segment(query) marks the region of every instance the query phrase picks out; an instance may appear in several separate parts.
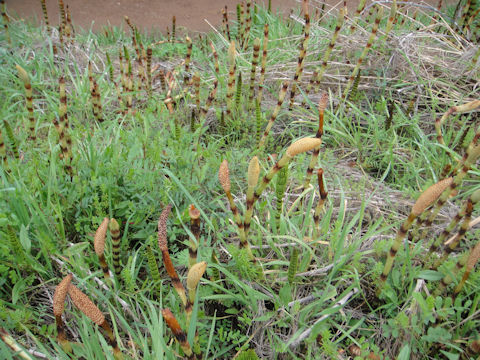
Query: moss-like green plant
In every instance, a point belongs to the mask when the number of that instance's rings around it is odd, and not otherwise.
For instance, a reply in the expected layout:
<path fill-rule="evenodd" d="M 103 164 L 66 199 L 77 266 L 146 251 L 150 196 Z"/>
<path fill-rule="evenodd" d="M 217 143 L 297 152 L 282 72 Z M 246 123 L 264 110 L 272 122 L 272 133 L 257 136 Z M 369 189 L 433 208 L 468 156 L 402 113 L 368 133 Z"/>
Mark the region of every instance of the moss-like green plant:
<path fill-rule="evenodd" d="M 136 283 L 132 270 L 133 257 L 129 256 L 126 264 L 124 268 L 122 269 L 121 274 L 122 279 L 124 284 L 127 291 L 132 294 L 135 292 L 136 284 Z"/>
<path fill-rule="evenodd" d="M 153 237 L 152 237 L 147 240 L 147 244 L 145 250 L 145 254 L 147 258 L 147 263 L 150 273 L 155 284 L 156 285 L 160 284 L 161 282 L 161 278 L 157 262 L 155 258 L 155 255 L 153 251 L 154 241 Z"/>
<path fill-rule="evenodd" d="M 286 188 L 288 177 L 288 167 L 283 167 L 280 171 L 277 177 L 276 188 L 276 212 L 275 216 L 276 222 L 276 226 L 279 231 L 280 228 L 280 223 L 283 205 L 283 200 Z"/>
<path fill-rule="evenodd" d="M 293 284 L 295 275 L 297 271 L 298 263 L 298 257 L 299 253 L 297 248 L 293 247 L 291 250 L 290 260 L 287 275 L 287 279 L 289 284 L 291 285 Z"/>
<path fill-rule="evenodd" d="M 3 123 L 5 131 L 13 153 L 15 158 L 19 160 L 19 153 L 18 149 L 17 140 L 14 135 L 13 131 L 9 123 L 6 119 L 3 119 Z"/>
<path fill-rule="evenodd" d="M 238 114 L 239 110 L 240 112 L 240 108 L 242 97 L 242 76 L 241 72 L 239 72 L 236 83 L 235 100 L 235 108 Z"/>

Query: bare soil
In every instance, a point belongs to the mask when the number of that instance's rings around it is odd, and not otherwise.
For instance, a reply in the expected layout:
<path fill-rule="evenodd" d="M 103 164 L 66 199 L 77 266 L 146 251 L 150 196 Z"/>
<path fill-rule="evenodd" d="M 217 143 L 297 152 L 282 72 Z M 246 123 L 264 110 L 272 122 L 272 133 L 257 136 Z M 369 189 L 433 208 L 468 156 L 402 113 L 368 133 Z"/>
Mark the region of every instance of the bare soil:
<path fill-rule="evenodd" d="M 212 29 L 207 21 L 214 26 L 221 24 L 221 10 L 226 4 L 233 18 L 238 0 L 146 0 L 64 0 L 65 4 L 69 6 L 74 25 L 89 29 L 98 30 L 108 24 L 119 26 L 123 24 L 123 19 L 126 14 L 139 28 L 147 30 L 155 28 L 164 32 L 167 26 L 171 27 L 172 16 L 176 15 L 176 24 L 178 28 L 184 27 L 192 31 L 206 32 Z M 35 18 L 39 21 L 43 21 L 43 17 L 40 0 L 6 0 L 7 11 L 11 14 L 24 18 Z M 301 2 L 297 0 L 272 0 L 272 9 L 287 14 L 293 8 L 298 8 Z M 52 25 L 57 25 L 59 17 L 58 0 L 46 0 L 49 20 Z M 348 8 L 353 12 L 359 0 L 347 0 Z M 338 0 L 326 0 L 329 8 L 339 4 Z M 310 1 L 311 7 L 319 7 L 324 1 Z M 430 0 L 426 3 L 435 4 L 439 1 Z"/>

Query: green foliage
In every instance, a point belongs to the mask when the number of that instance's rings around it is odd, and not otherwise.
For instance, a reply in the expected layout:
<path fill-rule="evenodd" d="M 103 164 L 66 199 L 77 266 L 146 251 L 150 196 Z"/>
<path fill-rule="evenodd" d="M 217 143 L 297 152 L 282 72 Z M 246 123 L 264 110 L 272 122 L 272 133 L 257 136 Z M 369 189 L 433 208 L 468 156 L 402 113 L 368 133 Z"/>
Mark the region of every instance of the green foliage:
<path fill-rule="evenodd" d="M 424 268 L 425 241 L 402 247 L 380 298 L 374 293 L 392 237 L 420 190 L 436 181 L 443 166 L 462 156 L 477 129 L 478 111 L 450 117 L 442 127 L 447 146 L 438 145 L 433 126 L 435 117 L 477 95 L 470 81 L 477 75 L 475 67 L 453 79 L 442 73 L 442 63 L 423 66 L 423 60 L 398 47 L 395 54 L 403 61 L 382 62 L 392 57 L 390 37 L 373 46 L 372 56 L 362 64 L 362 91 L 358 91 L 359 72 L 346 106 L 334 114 L 327 107 L 322 148 L 319 158 L 330 193 L 320 217 L 318 237 L 312 242 L 313 213 L 318 196 L 316 186 L 299 191 L 309 154 L 298 156 L 279 172 L 274 189 L 269 186 L 256 203 L 249 236 L 256 262 L 252 262 L 246 250 L 238 248 L 237 225 L 231 220 L 229 207 L 216 175 L 221 161 L 228 158 L 232 197 L 243 218 L 248 159 L 258 155 L 262 175 L 285 153 L 284 149 L 298 138 L 312 136 L 319 124 L 313 91 L 306 100 L 310 107 L 282 108 L 274 124 L 266 151 L 277 152 L 278 157 L 257 148 L 267 115 L 273 108 L 280 81 L 290 78 L 303 37 L 299 11 L 286 20 L 257 5 L 254 10 L 251 38 L 262 38 L 264 25 L 269 23 L 268 64 L 262 103 L 256 100 L 254 113 L 243 104 L 241 73 L 249 73 L 251 64 L 242 56 L 251 50 L 248 43 L 236 59 L 238 73 L 234 116 L 225 121 L 225 78 L 228 73 L 227 53 L 222 40 L 215 32 L 205 37 L 218 49 L 220 69 L 219 88 L 209 116 L 198 125 L 192 95 L 175 81 L 171 91 L 175 101 L 172 114 L 164 104 L 167 90 L 154 86 L 150 94 L 141 87 L 128 93 L 120 88 L 120 98 L 133 97 L 132 113 L 124 115 L 113 82 L 121 83 L 116 61 L 109 56 L 121 52 L 126 60 L 126 71 L 138 82 L 138 64 L 131 35 L 116 27 L 106 35 L 78 31 L 74 45 L 52 53 L 57 38 L 45 38 L 45 32 L 20 20 L 9 24 L 14 48 L 6 45 L 4 32 L 0 34 L 0 50 L 10 55 L 0 57 L 0 110 L 11 172 L 0 171 L 0 323 L 21 343 L 44 354 L 46 358 L 67 357 L 56 343 L 51 307 L 54 288 L 67 273 L 75 274 L 74 280 L 107 315 L 124 354 L 147 359 L 173 359 L 181 352 L 159 311 L 170 307 L 194 347 L 205 359 L 260 358 L 255 354 L 289 358 L 337 358 L 339 353 L 354 343 L 366 358 L 372 352 L 386 358 L 452 358 L 470 355 L 468 346 L 480 325 L 478 314 L 480 274 L 474 270 L 462 293 L 455 298 L 429 296 L 456 259 L 456 254 L 437 273 Z M 157 217 L 167 204 L 173 205 L 167 231 L 169 252 L 182 284 L 186 284 L 189 234 L 188 205 L 193 204 L 201 211 L 202 235 L 198 250 L 198 261 L 208 261 L 207 272 L 200 282 L 189 329 L 185 329 L 184 307 L 167 279 L 156 242 Z M 103 286 L 91 239 L 103 217 L 115 217 L 122 225 L 121 250 L 127 261 L 113 289 Z M 88 318 L 77 316 L 66 306 L 67 333 L 79 341 L 72 359 L 110 357 L 111 349 Z M 58 111 L 58 75 L 66 76 L 75 176 L 65 177 L 53 121 Z M 334 51 L 319 90 L 329 90 L 334 100 L 344 83 L 337 78 L 346 73 L 365 40 L 359 33 Z M 164 37 L 136 32 L 135 40 L 145 48 L 152 45 L 154 62 L 162 62 L 175 78 L 186 44 L 170 42 L 155 46 Z M 36 144 L 25 138 L 23 88 L 18 86 L 15 64 L 25 67 L 32 76 L 38 135 Z M 438 48 L 442 58 L 451 53 L 467 61 L 471 50 L 461 33 L 462 43 L 451 52 L 456 37 L 432 36 L 431 16 L 416 20 L 431 32 L 420 31 L 421 45 L 433 52 Z M 305 64 L 306 75 L 318 65 L 315 59 L 326 50 L 336 17 L 313 17 L 312 35 Z M 86 64 L 93 61 L 105 111 L 103 124 L 92 124 Z M 214 77 L 211 51 L 194 38 L 191 68 L 201 74 L 201 84 L 210 84 Z M 459 187 L 459 198 L 475 190 L 478 186 L 478 167 L 472 166 L 469 182 Z M 410 18 L 391 29 L 396 39 L 413 32 L 418 23 L 410 23 Z M 470 234 L 458 249 L 464 253 L 477 240 Z M 434 226 L 442 228 L 453 208 L 449 207 Z M 14 357 L 6 347 L 0 347 L 0 358 Z M 435 78 L 424 78 L 422 69 L 434 69 Z M 296 348 L 290 344 L 305 332 L 309 333 Z M 201 100 L 209 96 L 207 86 L 201 90 Z M 108 241 L 105 253 L 109 262 L 111 245 Z M 373 214 L 367 221 L 366 205 Z M 450 207 L 458 201 L 455 197 L 448 201 Z M 240 18 L 236 32 L 240 41 Z M 364 17 L 357 20 L 368 28 Z"/>
<path fill-rule="evenodd" d="M 260 279 L 261 270 L 258 266 L 252 265 L 249 255 L 246 249 L 237 247 L 236 245 L 228 245 L 227 248 L 232 257 L 231 265 L 239 272 L 240 277 L 250 280 Z"/>
<path fill-rule="evenodd" d="M 256 360 L 260 358 L 258 357 L 253 349 L 247 349 L 249 350 L 242 351 L 237 358 L 239 360 Z"/>
<path fill-rule="evenodd" d="M 289 265 L 287 275 L 288 282 L 289 284 L 293 284 L 295 275 L 297 271 L 298 263 L 298 254 L 299 256 L 298 249 L 294 247 L 291 252 Z"/>

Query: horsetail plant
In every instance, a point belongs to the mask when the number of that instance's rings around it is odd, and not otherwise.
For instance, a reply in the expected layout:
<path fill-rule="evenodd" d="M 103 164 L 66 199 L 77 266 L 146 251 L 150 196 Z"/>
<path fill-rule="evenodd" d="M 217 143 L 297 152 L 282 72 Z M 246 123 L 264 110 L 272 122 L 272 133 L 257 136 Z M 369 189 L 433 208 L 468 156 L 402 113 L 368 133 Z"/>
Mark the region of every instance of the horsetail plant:
<path fill-rule="evenodd" d="M 196 110 L 198 114 L 200 111 L 200 74 L 197 72 L 195 72 L 194 76 L 193 74 L 192 82 L 195 94 L 195 98 Z"/>
<path fill-rule="evenodd" d="M 239 114 L 242 95 L 242 74 L 243 73 L 239 72 L 236 83 L 235 100 L 235 109 Z"/>
<path fill-rule="evenodd" d="M 233 106 L 233 99 L 235 88 L 235 81 L 236 63 L 235 59 L 236 55 L 235 48 L 235 42 L 231 41 L 228 52 L 229 75 L 228 79 L 226 105 L 227 105 L 226 116 L 230 119 Z"/>
<path fill-rule="evenodd" d="M 180 298 L 184 306 L 188 305 L 187 304 L 187 299 L 185 289 L 182 284 L 176 272 L 172 262 L 168 251 L 167 238 L 167 219 L 169 214 L 171 210 L 171 205 L 167 205 L 162 212 L 159 218 L 158 223 L 158 244 L 161 251 L 165 268 L 167 272 L 171 279 L 173 286 Z"/>
<path fill-rule="evenodd" d="M 190 225 L 190 229 L 195 239 L 190 239 L 189 245 L 189 263 L 188 267 L 191 268 L 197 261 L 197 251 L 200 244 L 200 211 L 192 204 L 189 208 Z"/>
<path fill-rule="evenodd" d="M 291 250 L 289 265 L 287 273 L 287 280 L 290 285 L 292 285 L 294 281 L 295 276 L 297 272 L 298 266 L 298 260 L 299 252 L 297 247 L 293 247 Z"/>
<path fill-rule="evenodd" d="M 323 135 L 324 123 L 324 112 L 328 104 L 328 93 L 323 93 L 319 101 L 318 109 L 319 113 L 319 120 L 317 132 L 315 138 L 321 139 Z M 314 149 L 311 157 L 309 165 L 307 169 L 306 177 L 303 186 L 304 191 L 309 185 L 313 172 L 315 166 L 317 162 L 320 150 L 320 145 Z"/>
<path fill-rule="evenodd" d="M 1 13 L 3 20 L 3 26 L 5 30 L 5 34 L 8 44 L 12 45 L 11 44 L 11 38 L 10 36 L 8 23 L 10 22 L 9 16 L 7 14 L 5 8 L 5 0 L 1 0 L 0 2 L 1 8 Z"/>
<path fill-rule="evenodd" d="M 473 206 L 471 202 L 467 202 L 464 212 L 463 220 L 458 231 L 451 240 L 447 241 L 444 245 L 445 245 L 444 252 L 440 258 L 436 261 L 432 267 L 433 270 L 436 270 L 443 262 L 453 251 L 458 245 L 464 236 L 467 231 L 468 231 L 471 218 L 471 215 L 473 210 Z"/>
<path fill-rule="evenodd" d="M 44 18 L 46 29 L 47 29 L 47 33 L 50 34 L 51 31 L 49 22 L 47 9 L 46 4 L 46 0 L 41 0 L 42 11 Z"/>
<path fill-rule="evenodd" d="M 112 62 L 110 56 L 108 52 L 105 53 L 106 57 L 108 70 L 110 82 L 115 83 L 114 74 L 114 70 Z"/>
<path fill-rule="evenodd" d="M 277 104 L 272 114 L 261 138 L 258 147 L 260 149 L 264 147 L 266 139 L 281 109 L 284 100 L 287 93 L 288 85 L 289 85 L 288 81 L 284 81 L 282 86 L 281 90 L 280 90 L 278 99 Z M 260 102 L 260 93 L 259 95 L 259 104 Z"/>
<path fill-rule="evenodd" d="M 315 209 L 313 219 L 314 219 L 313 238 L 315 240 L 317 239 L 320 233 L 320 214 L 323 209 L 328 193 L 325 188 L 323 176 L 324 171 L 321 167 L 317 171 L 317 179 L 319 190 L 319 194 L 320 196 Z"/>
<path fill-rule="evenodd" d="M 239 48 L 242 48 L 244 42 L 245 30 L 245 29 L 244 8 L 243 3 L 238 3 L 237 6 L 237 41 L 239 45 Z"/>
<path fill-rule="evenodd" d="M 295 96 L 298 84 L 301 80 L 302 75 L 303 73 L 304 63 L 307 51 L 307 47 L 310 34 L 310 18 L 308 8 L 308 0 L 303 0 L 303 5 L 304 17 L 305 23 L 303 33 L 304 31 L 304 38 L 301 44 L 300 49 L 296 71 L 293 80 L 290 95 L 290 101 L 289 110 L 291 110 L 293 106 Z"/>
<path fill-rule="evenodd" d="M 469 277 L 471 272 L 480 258 L 480 240 L 471 251 L 466 263 L 465 271 L 460 281 L 457 285 L 454 290 L 453 296 L 455 297 L 459 294 Z"/>
<path fill-rule="evenodd" d="M 210 92 L 205 104 L 205 105 L 201 110 L 200 118 L 200 122 L 202 122 L 205 118 L 208 112 L 208 111 L 215 99 L 218 87 L 218 79 L 215 79 L 213 84 L 213 88 Z"/>
<path fill-rule="evenodd" d="M 336 21 L 335 29 L 332 36 L 331 40 L 323 56 L 321 66 L 316 75 L 314 83 L 315 89 L 314 87 L 315 92 L 318 92 L 319 87 L 324 74 L 327 68 L 328 63 L 331 54 L 334 48 L 341 29 L 344 23 L 344 19 L 343 10 L 340 10 Z M 306 97 L 309 93 L 311 91 L 312 85 L 310 82 L 306 90 Z"/>
<path fill-rule="evenodd" d="M 59 12 L 60 13 L 62 29 L 64 30 L 67 24 L 66 17 L 65 8 L 63 0 L 58 0 Z"/>
<path fill-rule="evenodd" d="M 394 25 L 397 13 L 397 1 L 395 0 L 393 0 L 390 8 L 390 12 L 386 27 L 386 28 L 384 36 L 385 40 L 388 36 L 388 35 L 393 27 L 393 25 Z"/>
<path fill-rule="evenodd" d="M 192 350 L 190 345 L 188 342 L 186 333 L 183 331 L 174 315 L 173 314 L 170 309 L 166 308 L 162 310 L 162 315 L 167 325 L 170 329 L 187 357 L 187 359 L 192 360 L 196 359 L 196 357 Z"/>
<path fill-rule="evenodd" d="M 441 117 L 435 120 L 435 126 L 437 134 L 437 140 L 440 144 L 445 145 L 442 133 L 442 126 L 448 117 L 453 114 L 461 114 L 467 112 L 472 111 L 480 107 L 480 100 L 475 100 L 470 102 L 457 106 L 450 107 Z M 479 131 L 476 132 L 479 133 Z"/>
<path fill-rule="evenodd" d="M 59 117 L 58 121 L 54 119 L 54 124 L 56 128 L 59 135 L 59 140 L 61 151 L 60 155 L 64 162 L 67 173 L 72 177 L 73 175 L 73 169 L 71 165 L 72 159 L 72 154 L 71 150 L 72 142 L 69 132 L 69 127 L 67 111 L 67 101 L 65 85 L 65 79 L 62 75 L 59 80 L 59 90 L 60 100 L 59 113 Z"/>
<path fill-rule="evenodd" d="M 212 42 L 210 42 L 210 46 L 214 60 L 214 66 L 215 72 L 217 79 L 218 80 L 220 76 L 219 63 L 218 59 L 218 55 L 214 46 Z"/>
<path fill-rule="evenodd" d="M 436 201 L 435 205 L 432 211 L 427 220 L 429 224 L 432 224 L 438 214 L 443 206 L 446 202 L 451 194 L 460 186 L 464 178 L 467 174 L 470 168 L 476 161 L 480 155 L 480 145 L 475 146 L 476 139 L 474 139 L 467 149 L 466 154 L 465 160 L 458 164 L 463 167 L 459 169 L 450 184 Z M 428 232 L 426 227 L 422 233 L 421 238 L 425 238 Z"/>
<path fill-rule="evenodd" d="M 466 254 L 461 254 L 459 258 L 452 269 L 447 274 L 443 276 L 433 294 L 435 297 L 438 296 L 442 295 L 445 290 L 454 280 L 456 276 L 463 268 L 466 264 L 468 257 L 468 253 L 464 253 Z"/>
<path fill-rule="evenodd" d="M 254 86 L 255 88 L 256 69 L 258 65 L 259 52 L 260 48 L 260 40 L 259 38 L 255 38 L 253 45 L 252 61 L 251 68 L 250 78 L 249 99 L 249 104 L 248 106 L 250 110 L 253 106 L 253 100 L 255 95 L 255 91 Z"/>
<path fill-rule="evenodd" d="M 110 275 L 108 265 L 105 259 L 104 252 L 106 235 L 108 228 L 109 222 L 109 218 L 105 217 L 100 225 L 97 230 L 94 237 L 94 249 L 99 261 L 104 277 L 107 282 L 110 282 Z"/>
<path fill-rule="evenodd" d="M 231 37 L 230 33 L 228 15 L 228 9 L 226 4 L 223 10 L 222 8 L 222 20 L 224 27 L 224 32 L 229 42 L 231 41 Z"/>
<path fill-rule="evenodd" d="M 268 42 L 269 32 L 269 26 L 267 22 L 264 26 L 264 35 L 262 49 L 262 54 L 261 67 L 259 83 L 258 88 L 258 98 L 261 105 L 261 103 L 263 94 L 265 78 L 267 59 Z"/>
<path fill-rule="evenodd" d="M 35 127 L 35 120 L 33 106 L 33 99 L 32 86 L 29 77 L 27 73 L 22 67 L 17 64 L 16 66 L 19 76 L 22 81 L 24 85 L 25 91 L 25 100 L 26 108 L 28 112 L 29 132 L 30 133 L 29 138 L 34 141 L 36 140 Z"/>
<path fill-rule="evenodd" d="M 263 123 L 263 116 L 261 110 L 260 100 L 258 98 L 256 99 L 255 100 L 255 108 L 256 126 L 255 133 L 256 145 L 258 149 L 260 146 L 260 139 L 261 131 Z"/>
<path fill-rule="evenodd" d="M 113 354 L 115 359 L 119 360 L 123 359 L 123 355 L 121 351 L 118 346 L 116 339 L 111 327 L 105 317 L 101 311 L 88 297 L 88 296 L 75 286 L 71 282 L 68 288 L 68 293 L 74 305 L 85 315 L 93 322 L 102 328 L 106 333 L 108 342 L 113 349 Z"/>
<path fill-rule="evenodd" d="M 450 243 L 448 247 L 445 247 L 445 253 L 436 263 L 433 267 L 435 269 L 438 267 L 439 263 L 445 259 L 456 247 L 461 239 L 465 234 L 468 229 L 468 225 L 470 221 L 474 206 L 480 199 L 480 190 L 478 190 L 473 193 L 447 226 L 442 232 L 435 240 L 430 247 L 429 251 L 432 255 L 442 245 L 452 231 L 462 219 L 464 219 L 459 231 L 456 236 L 454 242 Z"/>
<path fill-rule="evenodd" d="M 147 86 L 147 90 L 149 94 L 151 94 L 152 88 L 151 66 L 152 64 L 152 50 L 151 46 L 148 46 L 147 51 L 147 61 L 146 66 Z"/>
<path fill-rule="evenodd" d="M 111 237 L 112 243 L 112 258 L 115 275 L 118 280 L 120 279 L 121 270 L 122 266 L 120 257 L 121 251 L 121 246 L 120 227 L 116 219 L 112 218 L 109 223 L 109 229 Z"/>
<path fill-rule="evenodd" d="M 350 76 L 346 86 L 341 96 L 342 100 L 339 106 L 345 102 L 348 94 L 359 71 L 361 65 L 366 57 L 376 38 L 377 31 L 383 14 L 383 7 L 378 7 L 377 12 L 374 23 L 372 27 L 371 33 L 367 41 L 367 43 L 357 61 L 356 65 L 353 70 Z"/>
<path fill-rule="evenodd" d="M 246 3 L 246 18 L 245 33 L 245 37 L 243 45 L 244 50 L 248 44 L 250 35 L 250 31 L 252 22 L 252 17 L 251 10 L 252 0 L 247 0 Z"/>
<path fill-rule="evenodd" d="M 244 227 L 245 235 L 247 238 L 250 227 L 251 219 L 253 213 L 254 197 L 254 191 L 259 179 L 260 169 L 258 158 L 256 155 L 251 160 L 249 164 L 248 169 L 247 183 L 248 185 L 246 197 L 246 209 L 244 221 Z"/>
<path fill-rule="evenodd" d="M 96 120 L 98 123 L 102 123 L 104 121 L 102 115 L 102 109 L 101 98 L 98 84 L 96 80 L 94 78 L 93 83 L 92 99 L 93 101 L 93 110 L 94 116 Z"/>
<path fill-rule="evenodd" d="M 360 0 L 357 7 L 350 29 L 350 35 L 352 35 L 356 29 L 358 21 L 360 17 L 360 15 L 363 11 L 365 7 L 366 3 L 366 0 Z"/>
<path fill-rule="evenodd" d="M 288 177 L 288 167 L 286 166 L 279 171 L 278 177 L 277 175 L 276 189 L 275 194 L 276 192 L 276 212 L 275 216 L 277 231 L 281 230 L 280 229 L 280 223 L 283 205 L 283 199 L 285 195 L 286 188 Z"/>
<path fill-rule="evenodd" d="M 284 156 L 279 160 L 275 164 L 262 179 L 261 183 L 257 187 L 254 194 L 254 202 L 259 199 L 260 196 L 268 185 L 272 179 L 283 167 L 287 166 L 294 157 L 299 154 L 313 149 L 321 144 L 321 140 L 316 138 L 312 138 L 306 137 L 296 141 L 288 147 Z"/>
<path fill-rule="evenodd" d="M 70 12 L 69 5 L 66 5 L 66 24 L 67 22 L 66 29 L 66 34 L 67 36 L 70 40 L 70 44 L 73 44 L 73 37 L 75 33 L 75 30 L 72 23 L 71 16 Z"/>
<path fill-rule="evenodd" d="M 73 276 L 72 274 L 67 274 L 69 275 L 65 276 L 55 289 L 53 297 L 53 313 L 55 317 L 56 328 L 57 332 L 57 341 L 66 353 L 72 353 L 72 348 L 70 342 L 67 337 L 65 329 L 65 325 L 62 319 L 62 315 L 64 311 L 64 306 L 69 287 Z"/>
<path fill-rule="evenodd" d="M 193 305 L 195 301 L 196 293 L 197 286 L 201 278 L 206 271 L 207 263 L 203 261 L 199 263 L 196 263 L 189 269 L 186 282 L 187 286 L 188 294 L 188 304 L 186 307 L 186 327 L 189 327 L 191 317 L 193 309 Z"/>
<path fill-rule="evenodd" d="M 249 255 L 251 259 L 254 259 L 253 253 L 252 253 L 248 242 L 246 239 L 244 228 L 244 224 L 241 219 L 237 206 L 236 206 L 231 193 L 231 189 L 228 164 L 227 160 L 223 160 L 219 168 L 218 177 L 221 185 L 226 195 L 230 205 L 230 209 L 234 217 L 235 222 L 239 230 L 240 244 L 241 248 L 246 248 Z"/>
<path fill-rule="evenodd" d="M 184 64 L 184 69 L 185 73 L 184 78 L 184 84 L 185 86 L 189 85 L 189 75 L 191 58 L 193 45 L 191 40 L 190 37 L 186 36 L 187 51 Z"/>
<path fill-rule="evenodd" d="M 402 244 L 402 242 L 415 219 L 421 214 L 439 198 L 446 188 L 447 189 L 453 182 L 453 178 L 449 177 L 440 181 L 426 189 L 419 197 L 413 206 L 411 211 L 407 219 L 403 223 L 399 229 L 395 238 L 387 255 L 387 259 L 385 263 L 384 268 L 380 277 L 377 296 L 379 294 L 393 266 L 394 259 Z"/>

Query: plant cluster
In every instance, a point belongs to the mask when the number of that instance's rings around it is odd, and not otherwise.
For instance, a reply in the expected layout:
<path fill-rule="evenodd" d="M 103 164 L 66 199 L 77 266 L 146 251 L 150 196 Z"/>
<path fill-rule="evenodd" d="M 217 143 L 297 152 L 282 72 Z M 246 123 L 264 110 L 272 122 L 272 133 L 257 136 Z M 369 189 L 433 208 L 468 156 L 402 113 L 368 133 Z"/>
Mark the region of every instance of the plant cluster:
<path fill-rule="evenodd" d="M 45 0 L 39 1 L 45 18 L 41 28 L 10 16 L 2 1 L 1 61 L 0 188 L 0 356 L 5 359 L 20 358 L 210 359 L 305 358 L 423 359 L 427 358 L 472 359 L 480 355 L 479 272 L 474 269 L 480 256 L 475 205 L 480 201 L 477 161 L 480 154 L 478 115 L 480 8 L 476 1 L 459 1 L 456 7 L 446 8 L 392 1 L 386 4 L 361 0 L 354 13 L 344 5 L 334 9 L 307 0 L 286 19 L 250 0 L 238 4 L 235 15 L 223 8 L 221 27 L 211 34 L 195 36 L 178 27 L 174 16 L 166 35 L 143 32 L 125 15 L 126 29 L 106 27 L 98 34 L 74 28 L 68 5 L 59 0 L 60 26 L 51 26 Z"/>

